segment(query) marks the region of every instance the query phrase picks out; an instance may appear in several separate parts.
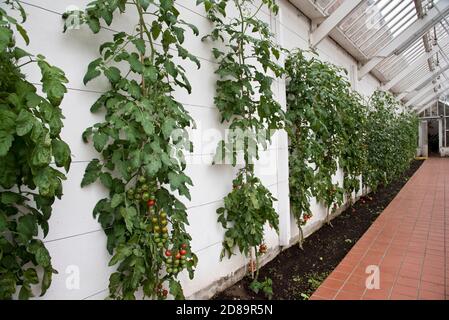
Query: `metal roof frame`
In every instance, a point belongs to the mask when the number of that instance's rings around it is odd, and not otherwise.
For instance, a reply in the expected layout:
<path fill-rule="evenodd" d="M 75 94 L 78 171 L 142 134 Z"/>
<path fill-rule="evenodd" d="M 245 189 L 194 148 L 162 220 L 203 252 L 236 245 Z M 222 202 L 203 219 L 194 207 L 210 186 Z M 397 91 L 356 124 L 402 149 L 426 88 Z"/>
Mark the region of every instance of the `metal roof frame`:
<path fill-rule="evenodd" d="M 351 54 L 359 63 L 358 75 L 359 81 L 370 72 L 383 83 L 379 89 L 392 91 L 396 96 L 398 100 L 404 100 L 405 106 L 423 107 L 423 100 L 433 99 L 448 91 L 449 87 L 445 86 L 443 90 L 437 88 L 444 82 L 438 80 L 442 74 L 445 78 L 444 84 L 449 83 L 445 73 L 449 68 L 449 21 L 449 0 L 294 0 L 288 0 L 296 7 L 317 24 L 317 28 L 310 33 L 310 46 L 315 47 L 327 36 L 331 37 Z M 440 57 L 444 58 L 446 64 L 440 64 Z M 372 23 L 371 27 L 366 26 L 368 22 Z M 428 94 L 433 90 L 435 94 Z"/>

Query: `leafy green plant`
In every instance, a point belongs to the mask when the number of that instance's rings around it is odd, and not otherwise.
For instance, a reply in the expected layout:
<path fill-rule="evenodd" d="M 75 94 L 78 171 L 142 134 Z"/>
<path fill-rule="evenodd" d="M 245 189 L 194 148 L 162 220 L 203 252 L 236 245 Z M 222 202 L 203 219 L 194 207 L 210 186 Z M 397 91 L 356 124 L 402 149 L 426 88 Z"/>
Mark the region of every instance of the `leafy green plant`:
<path fill-rule="evenodd" d="M 323 272 L 319 273 L 315 272 L 313 273 L 302 276 L 304 277 L 297 280 L 300 281 L 305 281 L 306 279 L 308 287 L 305 292 L 301 292 L 298 297 L 302 300 L 309 300 L 311 295 L 316 291 L 323 282 L 328 276 L 330 272 Z"/>
<path fill-rule="evenodd" d="M 272 296 L 273 296 L 272 281 L 271 279 L 266 277 L 264 281 L 259 281 L 256 279 L 253 280 L 250 285 L 250 289 L 254 291 L 257 295 L 261 291 L 267 298 L 271 300 Z"/>
<path fill-rule="evenodd" d="M 367 165 L 363 173 L 364 181 L 364 185 L 375 191 L 379 185 L 386 185 L 392 181 L 408 168 L 410 161 L 414 158 L 416 151 L 418 136 L 418 117 L 413 113 L 404 111 L 400 112 L 400 107 L 398 103 L 392 95 L 388 93 L 380 91 L 376 91 L 372 96 L 369 102 L 369 110 L 366 131 L 367 161 Z"/>
<path fill-rule="evenodd" d="M 314 196 L 327 207 L 327 223 L 331 212 L 344 202 L 344 194 L 358 190 L 358 179 L 365 161 L 363 145 L 363 128 L 365 116 L 361 98 L 350 90 L 350 85 L 344 76 L 346 70 L 321 61 L 314 55 L 310 58 L 306 58 L 305 53 L 300 50 L 295 50 L 288 58 L 286 62 L 287 83 L 287 118 L 293 124 L 288 129 L 290 144 L 290 188 L 292 212 L 296 218 L 301 236 L 300 247 L 303 239 L 301 227 L 309 220 L 312 215 L 310 208 L 310 198 Z M 345 179 L 342 187 L 331 179 L 340 165 L 345 172 Z"/>
<path fill-rule="evenodd" d="M 66 179 L 65 174 L 56 168 L 70 169 L 71 158 L 69 146 L 60 138 L 63 117 L 60 107 L 66 88 L 67 79 L 61 70 L 48 64 L 43 56 L 30 54 L 16 45 L 16 37 L 18 33 L 28 45 L 29 41 L 27 33 L 21 24 L 26 21 L 27 13 L 18 1 L 7 0 L 1 2 L 0 13 L 0 196 L 0 299 L 10 299 L 18 292 L 18 299 L 26 299 L 33 297 L 32 286 L 40 284 L 42 297 L 50 286 L 53 273 L 58 273 L 52 267 L 50 254 L 38 236 L 41 231 L 45 238 L 49 230 L 48 221 L 51 215 L 54 201 L 62 196 L 62 180 Z M 22 71 L 23 66 L 36 63 L 42 75 L 40 91 L 26 79 Z M 20 13 L 21 23 L 7 12 L 8 8 Z"/>
<path fill-rule="evenodd" d="M 363 185 L 375 190 L 378 185 L 386 184 L 403 172 L 408 166 L 415 153 L 417 137 L 417 117 L 407 112 L 399 112 L 399 106 L 392 95 L 382 92 L 375 92 L 367 105 L 362 97 L 350 89 L 350 84 L 344 76 L 345 71 L 333 65 L 319 61 L 315 55 L 307 59 L 303 51 L 298 50 L 291 53 L 286 62 L 287 83 L 287 119 L 293 124 L 288 129 L 290 144 L 290 156 L 289 160 L 290 172 L 290 198 L 292 211 L 296 218 L 301 235 L 300 246 L 303 239 L 301 228 L 312 215 L 310 208 L 310 198 L 314 196 L 327 206 L 327 216 L 346 200 L 352 202 L 352 194 L 360 190 L 362 176 Z M 343 172 L 343 186 L 333 182 L 332 178 L 339 166 Z"/>
<path fill-rule="evenodd" d="M 279 58 L 281 50 L 274 42 L 269 25 L 258 18 L 258 14 L 264 6 L 276 15 L 279 7 L 271 0 L 263 0 L 257 6 L 253 0 L 212 1 L 208 0 L 198 0 L 197 3 L 203 3 L 214 27 L 210 34 L 202 38 L 224 42 L 224 49 L 214 48 L 213 54 L 219 65 L 215 72 L 219 76 L 215 98 L 215 104 L 220 112 L 222 122 L 228 122 L 231 133 L 219 143 L 215 163 L 229 160 L 235 167 L 239 153 L 243 155 L 244 164 L 233 183 L 233 190 L 224 198 L 224 207 L 217 209 L 218 219 L 226 230 L 223 244 L 222 259 L 227 253 L 230 258 L 236 247 L 246 256 L 250 256 L 250 269 L 252 277 L 257 281 L 259 266 L 259 255 L 263 252 L 264 226 L 268 222 L 272 228 L 278 229 L 278 216 L 273 207 L 274 197 L 254 174 L 254 161 L 258 159 L 261 147 L 265 149 L 274 131 L 284 127 L 284 114 L 272 91 L 272 86 L 275 79 L 283 74 L 283 69 L 274 60 Z M 235 10 L 238 15 L 233 18 L 227 18 L 227 11 Z"/>
<path fill-rule="evenodd" d="M 367 108 L 361 96 L 353 91 L 349 91 L 344 108 L 342 108 L 341 119 L 343 130 L 340 134 L 342 144 L 339 157 L 339 165 L 343 172 L 343 187 L 346 198 L 350 205 L 352 202 L 352 194 L 356 193 L 360 190 L 361 182 L 360 178 L 367 163 L 366 127 L 367 125 Z"/>
<path fill-rule="evenodd" d="M 81 185 L 85 187 L 98 179 L 109 191 L 109 197 L 99 201 L 94 209 L 94 216 L 98 218 L 108 238 L 107 249 L 113 255 L 109 266 L 119 265 L 117 269 L 110 277 L 109 289 L 111 298 L 122 299 L 135 299 L 136 290 L 142 289 L 145 297 L 165 299 L 169 291 L 163 287 L 168 284 L 170 293 L 177 299 L 184 298 L 178 275 L 185 269 L 193 279 L 197 258 L 190 248 L 190 236 L 184 228 L 188 224 L 186 206 L 177 198 L 176 194 L 190 198 L 189 187 L 192 183 L 191 179 L 183 172 L 186 166 L 183 153 L 192 149 L 186 129 L 193 125 L 193 120 L 183 106 L 171 95 L 178 86 L 191 92 L 191 86 L 182 66 L 176 63 L 175 52 L 180 58 L 190 60 L 199 66 L 199 60 L 183 47 L 186 29 L 191 29 L 196 36 L 199 32 L 195 26 L 180 19 L 174 0 L 150 1 L 146 0 L 92 1 L 84 12 L 68 12 L 65 16 L 80 14 L 79 21 L 87 24 L 94 33 L 99 32 L 102 19 L 107 26 L 111 24 L 116 13 L 132 10 L 137 22 L 131 33 L 122 31 L 114 33 L 112 41 L 104 43 L 100 46 L 101 57 L 90 63 L 84 79 L 85 84 L 102 74 L 109 80 L 111 88 L 98 99 L 91 108 L 91 112 L 106 111 L 104 120 L 85 130 L 82 138 L 87 142 L 91 137 L 95 148 L 103 157 L 92 160 L 87 167 Z"/>

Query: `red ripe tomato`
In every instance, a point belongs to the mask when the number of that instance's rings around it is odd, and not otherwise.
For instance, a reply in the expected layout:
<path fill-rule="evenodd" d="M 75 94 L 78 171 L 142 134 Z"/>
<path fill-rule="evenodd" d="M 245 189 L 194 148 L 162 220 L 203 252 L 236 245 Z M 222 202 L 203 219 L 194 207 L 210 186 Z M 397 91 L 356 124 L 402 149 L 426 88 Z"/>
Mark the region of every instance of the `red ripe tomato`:
<path fill-rule="evenodd" d="M 187 253 L 187 251 L 183 249 L 181 250 L 180 251 L 180 255 L 186 255 Z"/>
<path fill-rule="evenodd" d="M 172 255 L 171 251 L 170 250 L 166 250 L 165 253 L 166 256 L 169 257 Z"/>
<path fill-rule="evenodd" d="M 155 200 L 150 199 L 150 200 L 147 201 L 148 208 L 149 207 L 151 207 L 155 205 Z"/>
<path fill-rule="evenodd" d="M 181 259 L 181 254 L 179 253 L 177 253 L 175 257 L 177 259 Z"/>
<path fill-rule="evenodd" d="M 183 243 L 181 246 L 182 249 L 186 249 L 187 248 L 187 244 Z"/>
<path fill-rule="evenodd" d="M 162 292 L 163 297 L 164 296 L 167 296 L 168 294 L 168 292 L 165 288 Z"/>

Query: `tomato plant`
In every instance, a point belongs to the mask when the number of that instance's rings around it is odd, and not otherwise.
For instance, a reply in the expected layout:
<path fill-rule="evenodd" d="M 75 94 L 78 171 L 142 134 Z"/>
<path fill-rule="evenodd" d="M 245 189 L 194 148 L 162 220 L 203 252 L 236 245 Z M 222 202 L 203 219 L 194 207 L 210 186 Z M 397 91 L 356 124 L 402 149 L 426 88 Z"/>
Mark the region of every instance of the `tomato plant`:
<path fill-rule="evenodd" d="M 48 222 L 50 218 L 54 201 L 62 196 L 62 182 L 67 176 L 56 168 L 63 168 L 68 172 L 71 162 L 70 148 L 60 137 L 63 116 L 60 106 L 65 93 L 67 80 L 62 70 L 48 64 L 42 55 L 34 56 L 16 45 L 16 36 L 20 35 L 27 45 L 29 41 L 27 33 L 22 24 L 28 16 L 19 1 L 7 0 L 2 2 L 0 9 L 0 227 L 0 299 L 10 299 L 18 292 L 19 299 L 28 299 L 34 295 L 30 286 L 40 284 L 42 297 L 51 284 L 52 274 L 57 273 L 52 267 L 50 254 L 38 236 L 39 230 L 46 237 L 49 230 Z M 38 90 L 35 85 L 28 81 L 21 69 L 28 64 L 37 64 L 42 76 L 41 83 L 42 87 Z M 19 12 L 22 21 L 18 21 L 8 10 Z"/>
<path fill-rule="evenodd" d="M 107 236 L 107 249 L 113 255 L 109 266 L 119 265 L 117 269 L 110 277 L 109 289 L 111 298 L 122 299 L 135 299 L 136 290 L 142 289 L 145 297 L 165 299 L 168 293 L 163 286 L 168 284 L 170 292 L 176 299 L 183 299 L 182 289 L 177 277 L 181 271 L 187 270 L 191 279 L 198 259 L 189 248 L 190 236 L 184 228 L 188 222 L 186 208 L 176 194 L 190 198 L 189 187 L 193 181 L 183 172 L 186 167 L 183 153 L 192 149 L 186 129 L 193 126 L 193 120 L 182 104 L 173 98 L 173 91 L 180 87 L 191 93 L 191 86 L 183 67 L 176 62 L 175 54 L 200 66 L 198 59 L 183 47 L 186 30 L 190 29 L 196 36 L 199 32 L 195 26 L 182 20 L 174 0 L 149 1 L 145 0 L 109 0 L 91 2 L 84 12 L 78 12 L 80 21 L 87 24 L 94 33 L 100 32 L 102 20 L 107 26 L 112 23 L 115 15 L 131 10 L 136 20 L 132 32 L 115 32 L 112 41 L 104 43 L 100 46 L 101 57 L 90 63 L 84 79 L 85 84 L 102 74 L 110 81 L 111 88 L 98 99 L 91 108 L 91 112 L 106 111 L 104 120 L 85 130 L 82 137 L 86 142 L 92 137 L 94 147 L 103 157 L 91 161 L 87 167 L 81 185 L 85 187 L 98 179 L 109 191 L 109 197 L 99 201 L 94 209 L 94 216 L 98 218 Z M 69 11 L 66 16 L 75 13 Z"/>
<path fill-rule="evenodd" d="M 366 129 L 367 165 L 364 171 L 364 185 L 375 191 L 379 185 L 386 185 L 392 181 L 408 168 L 410 162 L 414 157 L 416 153 L 418 129 L 418 118 L 414 113 L 402 111 L 398 103 L 392 95 L 388 93 L 380 91 L 376 91 L 372 96 L 369 102 L 369 107 L 368 120 Z"/>
<path fill-rule="evenodd" d="M 287 130 L 289 134 L 290 198 L 292 211 L 297 220 L 302 242 L 302 226 L 311 218 L 310 200 L 312 196 L 326 205 L 328 220 L 330 211 L 336 209 L 345 199 L 351 202 L 353 192 L 359 192 L 362 178 L 363 184 L 374 190 L 380 184 L 386 184 L 403 172 L 415 155 L 417 136 L 417 117 L 407 112 L 399 112 L 399 106 L 392 95 L 382 92 L 375 92 L 367 104 L 359 94 L 353 91 L 343 69 L 321 61 L 312 53 L 312 58 L 307 58 L 302 50 L 295 50 L 286 61 L 287 85 L 287 118 L 292 124 Z M 343 182 L 342 187 L 332 180 L 339 166 L 343 172 Z"/>
<path fill-rule="evenodd" d="M 293 124 L 288 129 L 290 144 L 290 155 L 289 159 L 290 173 L 290 195 L 292 211 L 297 221 L 301 237 L 299 245 L 302 241 L 302 226 L 309 220 L 312 214 L 310 207 L 310 200 L 313 195 L 326 206 L 328 223 L 331 210 L 335 210 L 344 200 L 344 188 L 332 179 L 337 170 L 340 161 L 353 177 L 358 173 L 349 166 L 354 155 L 360 156 L 356 145 L 352 146 L 348 141 L 349 132 L 363 124 L 356 124 L 363 114 L 356 110 L 361 107 L 356 95 L 351 92 L 349 83 L 344 76 L 344 70 L 328 63 L 321 62 L 314 54 L 309 60 L 302 50 L 294 50 L 286 60 L 287 86 L 287 118 Z"/>
<path fill-rule="evenodd" d="M 343 129 L 340 135 L 342 144 L 339 156 L 339 165 L 343 172 L 343 189 L 347 200 L 351 205 L 352 201 L 352 194 L 356 193 L 360 190 L 362 173 L 367 164 L 367 150 L 366 137 L 367 115 L 367 107 L 361 95 L 353 91 L 349 91 L 345 103 L 341 113 L 341 120 Z"/>
<path fill-rule="evenodd" d="M 252 275 L 256 284 L 259 267 L 259 252 L 257 248 L 264 240 L 264 225 L 268 222 L 273 228 L 278 229 L 278 216 L 273 207 L 274 197 L 254 173 L 254 160 L 259 158 L 260 144 L 265 150 L 274 130 L 284 127 L 284 114 L 272 91 L 272 86 L 275 79 L 283 74 L 283 69 L 274 60 L 279 58 L 281 50 L 274 41 L 268 24 L 259 19 L 258 14 L 263 7 L 276 14 L 279 7 L 271 0 L 264 0 L 257 4 L 252 0 L 213 1 L 207 0 L 199 0 L 198 3 L 204 3 L 209 19 L 215 24 L 211 33 L 203 38 L 215 41 L 221 41 L 225 44 L 224 49 L 214 48 L 213 54 L 219 65 L 215 72 L 219 76 L 214 102 L 220 112 L 222 122 L 227 122 L 232 133 L 219 143 L 215 162 L 230 160 L 235 167 L 238 154 L 243 154 L 244 165 L 233 182 L 233 190 L 224 198 L 224 206 L 216 211 L 219 216 L 218 221 L 227 229 L 223 243 L 222 257 L 227 253 L 230 258 L 236 248 L 250 258 L 250 265 L 253 266 L 253 253 L 255 256 L 256 275 L 251 267 Z M 237 17 L 227 19 L 227 12 L 236 11 Z"/>

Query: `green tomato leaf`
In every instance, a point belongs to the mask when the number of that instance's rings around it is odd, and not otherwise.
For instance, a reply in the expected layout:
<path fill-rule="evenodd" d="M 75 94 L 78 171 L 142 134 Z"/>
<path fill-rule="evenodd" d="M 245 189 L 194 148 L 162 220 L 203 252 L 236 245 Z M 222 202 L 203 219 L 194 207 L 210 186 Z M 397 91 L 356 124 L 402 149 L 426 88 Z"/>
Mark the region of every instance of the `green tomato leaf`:
<path fill-rule="evenodd" d="M 101 171 L 102 167 L 99 160 L 97 159 L 93 159 L 87 166 L 81 183 L 81 187 L 84 187 L 96 181 L 98 178 Z"/>
<path fill-rule="evenodd" d="M 28 111 L 24 109 L 22 109 L 19 114 L 16 120 L 16 131 L 18 136 L 23 136 L 30 132 L 33 127 L 34 120 L 34 116 Z"/>

